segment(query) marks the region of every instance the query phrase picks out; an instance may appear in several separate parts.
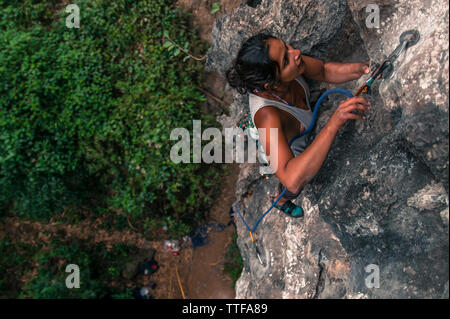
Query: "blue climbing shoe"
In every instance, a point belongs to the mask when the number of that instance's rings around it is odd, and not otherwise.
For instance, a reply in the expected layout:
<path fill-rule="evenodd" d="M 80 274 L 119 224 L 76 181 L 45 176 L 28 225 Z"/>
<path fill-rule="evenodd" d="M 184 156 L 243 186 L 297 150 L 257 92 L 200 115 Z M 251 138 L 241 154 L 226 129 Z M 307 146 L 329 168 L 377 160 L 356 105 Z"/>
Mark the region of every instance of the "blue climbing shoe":
<path fill-rule="evenodd" d="M 289 216 L 295 218 L 299 218 L 304 216 L 304 212 L 302 208 L 296 205 L 289 200 L 288 200 L 281 206 L 277 205 L 273 206 L 275 207 L 283 212 Z"/>

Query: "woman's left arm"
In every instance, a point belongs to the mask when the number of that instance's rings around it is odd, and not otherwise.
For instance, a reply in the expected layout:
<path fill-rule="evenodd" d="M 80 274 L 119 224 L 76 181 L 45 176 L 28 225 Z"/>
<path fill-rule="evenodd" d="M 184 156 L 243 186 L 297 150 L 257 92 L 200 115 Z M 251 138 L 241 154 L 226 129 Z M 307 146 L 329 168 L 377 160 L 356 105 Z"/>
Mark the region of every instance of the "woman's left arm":
<path fill-rule="evenodd" d="M 370 72 L 369 62 L 353 63 L 346 63 L 330 62 L 324 63 L 321 60 L 306 56 L 302 54 L 302 59 L 305 64 L 305 69 L 304 74 L 306 77 L 314 80 L 337 84 L 342 83 L 360 78 L 361 76 Z"/>

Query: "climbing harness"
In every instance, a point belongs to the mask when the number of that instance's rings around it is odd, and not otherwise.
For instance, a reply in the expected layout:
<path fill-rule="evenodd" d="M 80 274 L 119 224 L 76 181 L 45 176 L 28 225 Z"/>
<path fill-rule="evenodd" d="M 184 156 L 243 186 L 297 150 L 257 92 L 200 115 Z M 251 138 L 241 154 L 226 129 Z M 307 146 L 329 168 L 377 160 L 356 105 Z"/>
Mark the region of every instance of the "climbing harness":
<path fill-rule="evenodd" d="M 238 127 L 242 129 L 244 129 L 254 127 L 254 125 L 251 119 L 251 115 L 249 113 L 245 113 L 241 118 L 236 125 Z"/>
<path fill-rule="evenodd" d="M 247 131 L 252 139 L 256 140 L 258 143 L 259 138 L 259 134 L 257 129 L 254 124 L 251 117 L 251 114 L 247 113 L 245 113 L 241 118 L 235 126 L 243 130 L 247 129 Z"/>
<path fill-rule="evenodd" d="M 389 78 L 393 70 L 393 63 L 400 55 L 404 51 L 408 48 L 416 44 L 420 39 L 420 33 L 416 30 L 409 30 L 404 32 L 400 36 L 400 43 L 394 50 L 379 66 L 376 64 L 374 70 L 367 81 L 362 85 L 354 96 L 358 96 L 362 93 L 364 94 L 368 93 L 375 80 L 382 78 L 384 71 L 385 75 L 385 78 Z M 255 249 L 256 255 L 261 265 L 265 266 L 262 260 L 260 251 L 256 237 L 256 230 L 259 224 L 266 215 L 270 212 L 272 208 L 276 206 L 278 202 L 286 192 L 287 188 L 284 188 L 282 192 L 263 215 L 258 219 L 253 228 L 248 225 L 238 208 L 235 201 L 232 206 L 238 214 L 249 232 L 252 243 Z M 320 96 L 315 105 L 311 122 L 307 129 L 295 136 L 289 141 L 288 145 L 291 146 L 295 140 L 311 132 L 315 124 L 317 118 L 319 107 L 325 98 L 329 95 L 335 93 L 342 93 L 350 98 L 354 95 L 347 90 L 339 88 L 335 88 L 325 92 Z M 254 128 L 255 127 L 250 116 L 246 113 L 244 117 L 246 124 L 241 126 Z M 280 97 L 273 95 L 288 105 L 291 105 L 289 103 Z"/>

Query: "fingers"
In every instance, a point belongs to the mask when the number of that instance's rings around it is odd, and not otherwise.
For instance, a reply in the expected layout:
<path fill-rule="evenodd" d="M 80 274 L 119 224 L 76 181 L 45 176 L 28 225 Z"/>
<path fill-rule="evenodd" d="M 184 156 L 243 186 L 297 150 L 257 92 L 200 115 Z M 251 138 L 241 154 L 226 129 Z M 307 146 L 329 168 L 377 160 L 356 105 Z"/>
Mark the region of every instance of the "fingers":
<path fill-rule="evenodd" d="M 346 113 L 346 119 L 363 120 L 367 118 L 364 115 L 360 115 L 352 113 Z"/>
<path fill-rule="evenodd" d="M 370 61 L 362 63 L 362 68 L 364 73 L 366 73 L 366 74 L 370 72 Z"/>
<path fill-rule="evenodd" d="M 364 105 L 360 104 L 354 104 L 349 106 L 342 110 L 344 116 L 346 120 L 352 119 L 357 120 L 362 120 L 366 119 L 365 112 L 370 110 L 370 108 Z M 358 111 L 361 113 L 353 113 L 353 111 Z"/>
<path fill-rule="evenodd" d="M 357 103 L 353 104 L 341 109 L 344 112 L 348 112 L 356 110 L 364 111 L 368 111 L 371 109 L 366 105 L 364 105 L 360 103 Z"/>
<path fill-rule="evenodd" d="M 339 108 L 345 108 L 350 105 L 357 103 L 359 103 L 365 105 L 370 105 L 370 102 L 364 98 L 360 96 L 356 96 L 358 97 L 349 98 L 341 103 L 339 106 Z"/>

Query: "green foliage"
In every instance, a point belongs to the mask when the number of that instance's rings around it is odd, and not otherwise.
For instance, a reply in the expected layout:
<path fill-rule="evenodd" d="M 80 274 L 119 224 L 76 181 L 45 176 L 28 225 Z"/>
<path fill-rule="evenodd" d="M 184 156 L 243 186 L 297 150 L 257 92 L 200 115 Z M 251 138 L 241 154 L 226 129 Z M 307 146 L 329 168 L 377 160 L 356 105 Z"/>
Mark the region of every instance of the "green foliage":
<path fill-rule="evenodd" d="M 166 218 L 167 232 L 174 238 L 180 238 L 188 234 L 191 230 L 189 226 L 183 223 L 180 223 L 173 220 L 170 216 Z"/>
<path fill-rule="evenodd" d="M 0 242 L 0 271 L 2 275 L 0 279 L 0 297 L 7 298 L 123 298 L 132 298 L 131 291 L 118 284 L 112 287 L 111 283 L 120 281 L 121 274 L 126 264 L 132 256 L 137 254 L 137 247 L 122 243 L 115 246 L 109 251 L 103 243 L 93 244 L 89 241 L 73 240 L 69 243 L 54 238 L 49 246 L 43 247 L 44 245 L 34 246 L 21 242 L 12 242 L 7 234 Z M 65 267 L 69 264 L 77 264 L 80 268 L 80 288 L 67 289 L 65 282 L 66 278 L 70 274 L 65 272 Z M 30 280 L 23 287 L 19 279 L 32 271 L 34 263 L 37 263 L 37 274 L 30 276 Z"/>
<path fill-rule="evenodd" d="M 35 276 L 23 287 L 19 297 L 24 298 L 112 298 L 131 298 L 131 291 L 118 287 L 113 287 L 108 284 L 118 279 L 126 263 L 129 259 L 130 254 L 136 253 L 136 248 L 122 244 L 117 245 L 110 252 L 105 248 L 104 244 L 93 244 L 89 241 L 74 240 L 66 243 L 58 240 L 53 240 L 51 244 L 51 249 L 46 249 L 41 251 L 34 256 L 34 261 L 38 263 L 38 275 Z M 79 266 L 80 272 L 80 288 L 76 288 L 68 289 L 65 282 L 68 275 L 65 271 L 67 264 L 75 264 Z"/>
<path fill-rule="evenodd" d="M 74 1 L 80 8 L 80 28 L 69 29 L 64 25 L 67 14 L 59 1 L 34 0 L 12 1 L 0 0 L 0 212 L 45 220 L 68 206 L 78 207 L 90 204 L 91 210 L 99 214 L 117 214 L 124 224 L 126 215 L 133 221 L 169 216 L 180 225 L 172 230 L 176 233 L 185 233 L 185 225 L 200 218 L 202 213 L 211 203 L 211 186 L 205 183 L 218 177 L 218 170 L 198 164 L 173 164 L 169 157 L 171 146 L 176 142 L 169 139 L 171 129 L 183 126 L 191 131 L 193 119 L 202 119 L 202 127 L 214 126 L 212 119 L 199 113 L 198 105 L 206 98 L 194 88 L 200 84 L 201 64 L 186 57 L 164 41 L 164 33 L 180 45 L 199 56 L 206 48 L 185 26 L 187 17 L 173 7 L 173 1 L 165 0 Z"/>
<path fill-rule="evenodd" d="M 22 242 L 17 242 L 13 243 L 10 239 L 8 235 L 5 235 L 0 242 L 0 298 L 6 298 L 15 297 L 16 291 L 21 288 L 19 280 L 25 272 L 31 265 L 32 260 L 29 258 L 36 252 L 38 248 Z"/>
<path fill-rule="evenodd" d="M 112 298 L 117 299 L 134 299 L 132 292 L 129 288 L 126 288 L 124 292 L 113 294 L 111 296 Z"/>
<path fill-rule="evenodd" d="M 220 3 L 216 2 L 215 1 L 212 5 L 212 9 L 210 13 L 213 14 L 217 13 L 220 9 Z"/>
<path fill-rule="evenodd" d="M 228 274 L 233 281 L 232 286 L 235 290 L 235 285 L 240 276 L 242 272 L 243 266 L 243 261 L 238 248 L 237 243 L 237 233 L 234 233 L 232 240 L 230 244 L 226 258 L 227 258 L 224 267 L 224 273 Z"/>

